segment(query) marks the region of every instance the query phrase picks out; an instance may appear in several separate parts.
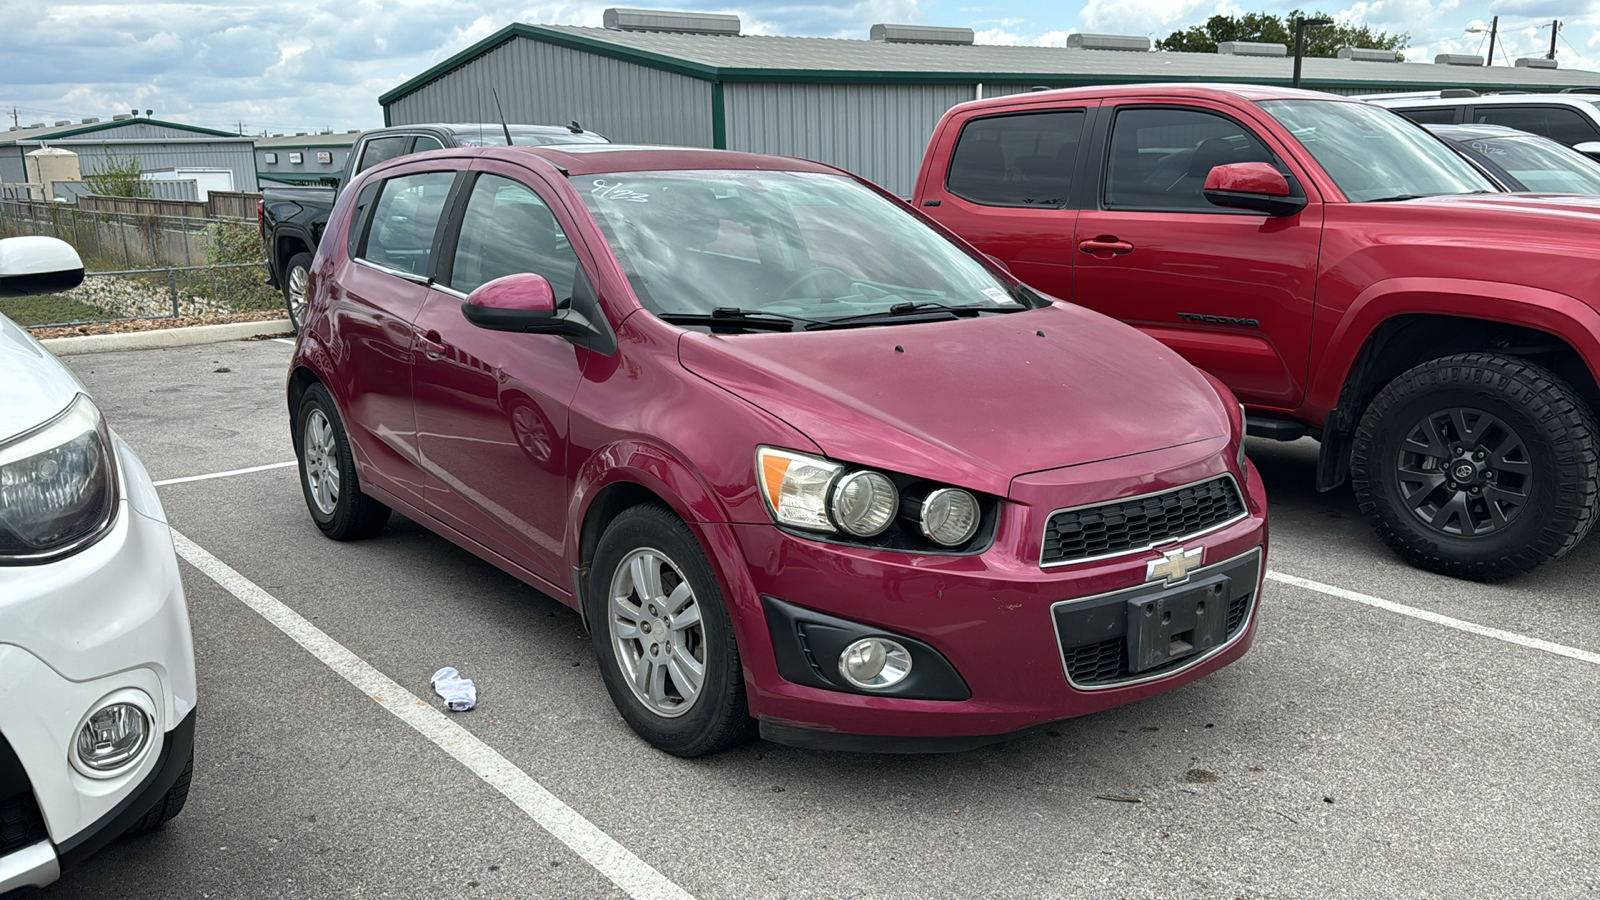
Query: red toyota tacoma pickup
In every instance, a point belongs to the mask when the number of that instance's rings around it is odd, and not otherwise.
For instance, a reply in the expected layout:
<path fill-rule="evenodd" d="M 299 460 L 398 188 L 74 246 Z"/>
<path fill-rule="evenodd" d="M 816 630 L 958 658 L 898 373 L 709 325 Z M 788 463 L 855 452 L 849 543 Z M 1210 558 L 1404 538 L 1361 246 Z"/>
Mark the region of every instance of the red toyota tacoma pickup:
<path fill-rule="evenodd" d="M 1566 553 L 1587 533 L 1597 516 L 1596 363 L 1600 361 L 1600 203 L 1588 198 L 1503 194 L 1477 169 L 1419 127 L 1386 110 L 1324 94 L 1237 85 L 1141 85 L 1037 92 L 966 103 L 949 110 L 932 135 L 915 188 L 914 204 L 1046 293 L 1123 319 L 1225 382 L 1247 406 L 1251 433 L 1286 440 L 1312 434 L 1321 441 L 1318 489 L 1329 490 L 1350 479 L 1362 508 L 1387 544 L 1416 566 L 1460 577 L 1490 581 L 1525 572 Z"/>

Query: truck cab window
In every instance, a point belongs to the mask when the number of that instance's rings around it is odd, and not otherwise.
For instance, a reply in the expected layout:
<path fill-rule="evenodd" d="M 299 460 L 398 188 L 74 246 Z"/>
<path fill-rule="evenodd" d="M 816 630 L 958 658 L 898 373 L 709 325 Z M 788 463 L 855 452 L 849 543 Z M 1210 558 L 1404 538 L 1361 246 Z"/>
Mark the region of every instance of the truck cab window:
<path fill-rule="evenodd" d="M 443 149 L 443 145 L 438 139 L 431 136 L 423 135 L 416 138 L 412 152 L 417 153 L 434 150 Z"/>
<path fill-rule="evenodd" d="M 1575 110 L 1557 106 L 1481 106 L 1476 109 L 1475 118 L 1478 123 L 1504 126 L 1546 137 L 1571 146 L 1584 142 L 1600 140 L 1600 132 L 1592 122 Z"/>
<path fill-rule="evenodd" d="M 355 172 L 359 173 L 377 164 L 404 155 L 406 148 L 411 140 L 410 136 L 401 135 L 374 139 L 368 142 L 363 149 L 359 165 Z"/>
<path fill-rule="evenodd" d="M 1068 201 L 1085 115 L 1081 109 L 1064 111 L 985 117 L 967 123 L 959 136 L 946 179 L 946 187 L 952 194 L 982 205 L 1020 207 L 1038 206 L 1061 207 Z"/>
<path fill-rule="evenodd" d="M 1214 166 L 1242 162 L 1264 162 L 1278 166 L 1275 156 L 1254 134 L 1230 118 L 1197 109 L 1151 108 L 1127 108 L 1118 111 L 1112 127 L 1104 200 L 1105 208 L 1222 212 L 1203 197 L 1204 180 Z"/>

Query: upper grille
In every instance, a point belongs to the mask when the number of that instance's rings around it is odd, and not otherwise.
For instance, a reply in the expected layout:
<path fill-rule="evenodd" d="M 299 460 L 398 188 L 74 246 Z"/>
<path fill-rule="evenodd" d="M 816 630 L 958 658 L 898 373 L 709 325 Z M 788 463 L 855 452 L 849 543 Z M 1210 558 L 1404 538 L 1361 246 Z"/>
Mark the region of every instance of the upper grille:
<path fill-rule="evenodd" d="M 1153 495 L 1057 512 L 1050 517 L 1045 529 L 1041 565 L 1052 565 L 1141 550 L 1172 540 L 1180 540 L 1226 522 L 1243 514 L 1244 506 L 1237 487 L 1231 477 L 1221 476 L 1211 480 Z"/>

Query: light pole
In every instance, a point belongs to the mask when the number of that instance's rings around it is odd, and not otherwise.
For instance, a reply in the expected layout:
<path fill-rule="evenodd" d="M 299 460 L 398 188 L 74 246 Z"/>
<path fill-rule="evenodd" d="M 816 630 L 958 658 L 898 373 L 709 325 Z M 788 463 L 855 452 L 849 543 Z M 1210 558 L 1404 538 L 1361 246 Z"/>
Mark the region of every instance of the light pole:
<path fill-rule="evenodd" d="M 1325 18 L 1309 19 L 1299 15 L 1295 19 L 1295 39 L 1292 86 L 1298 90 L 1301 84 L 1302 59 L 1304 47 L 1304 33 L 1306 26 L 1319 26 L 1333 24 L 1333 20 Z"/>
<path fill-rule="evenodd" d="M 1470 27 L 1464 30 L 1466 34 L 1479 34 L 1488 33 L 1489 37 L 1488 50 L 1488 65 L 1493 66 L 1494 56 L 1496 45 L 1498 22 L 1498 16 L 1494 16 L 1492 21 L 1491 28 L 1487 30 L 1477 26 Z"/>

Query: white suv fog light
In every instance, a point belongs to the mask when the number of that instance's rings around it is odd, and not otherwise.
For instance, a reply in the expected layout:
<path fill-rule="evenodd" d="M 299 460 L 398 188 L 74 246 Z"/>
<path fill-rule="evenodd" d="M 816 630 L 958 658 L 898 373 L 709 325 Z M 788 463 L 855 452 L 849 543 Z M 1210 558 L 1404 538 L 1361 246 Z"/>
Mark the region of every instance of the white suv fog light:
<path fill-rule="evenodd" d="M 847 646 L 840 656 L 839 671 L 846 681 L 859 688 L 873 690 L 888 688 L 903 681 L 910 673 L 912 668 L 912 659 L 906 648 L 897 642 L 886 638 L 871 637 L 859 640 Z"/>
<path fill-rule="evenodd" d="M 112 703 L 102 708 L 89 717 L 80 730 L 75 747 L 77 761 L 94 773 L 108 773 L 126 766 L 140 756 L 150 741 L 151 722 L 145 710 L 131 703 Z"/>

